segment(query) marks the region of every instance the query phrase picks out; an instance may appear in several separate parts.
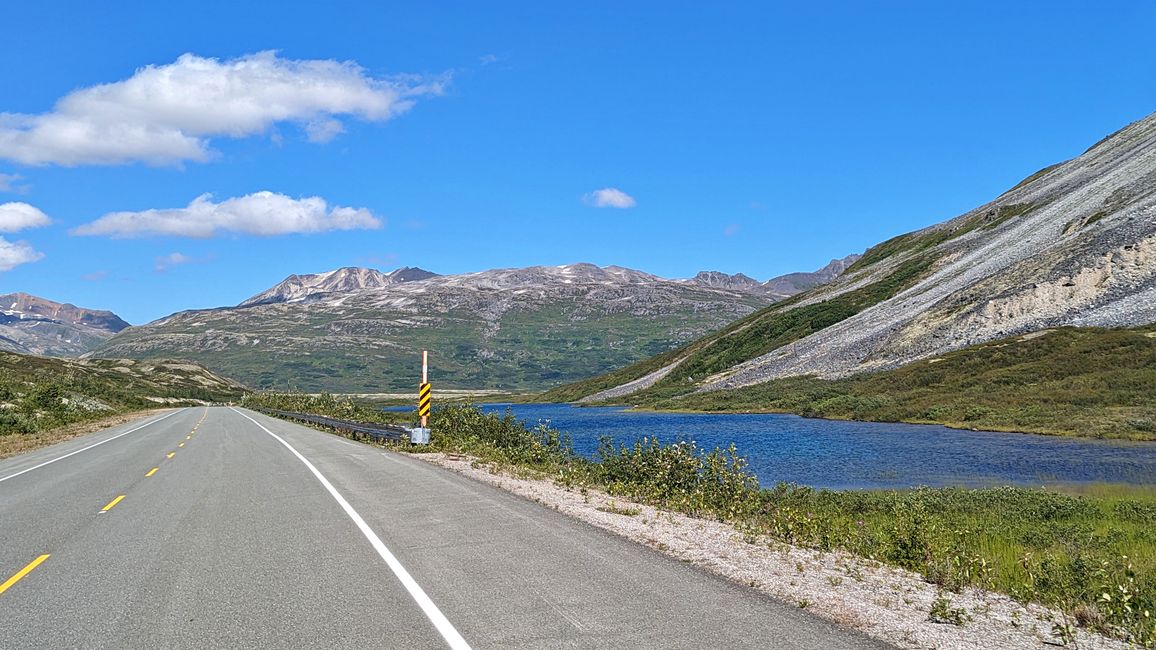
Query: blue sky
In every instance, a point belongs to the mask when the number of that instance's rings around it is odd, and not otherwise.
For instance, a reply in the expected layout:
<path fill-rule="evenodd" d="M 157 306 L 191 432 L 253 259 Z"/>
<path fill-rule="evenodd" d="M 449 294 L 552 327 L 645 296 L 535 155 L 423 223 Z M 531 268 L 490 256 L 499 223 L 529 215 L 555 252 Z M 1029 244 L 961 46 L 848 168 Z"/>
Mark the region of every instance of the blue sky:
<path fill-rule="evenodd" d="M 815 267 L 895 235 L 943 220 L 983 203 L 1043 166 L 1077 155 L 1097 139 L 1156 110 L 1156 5 L 1150 2 L 896 3 L 435 3 L 225 3 L 89 2 L 18 3 L 5 9 L 0 72 L 0 204 L 27 203 L 39 214 L 0 209 L 1 292 L 20 291 L 116 312 L 136 324 L 184 309 L 234 304 L 287 276 L 347 266 L 418 266 L 441 273 L 580 261 L 627 266 L 669 277 L 687 277 L 708 268 L 762 278 Z"/>

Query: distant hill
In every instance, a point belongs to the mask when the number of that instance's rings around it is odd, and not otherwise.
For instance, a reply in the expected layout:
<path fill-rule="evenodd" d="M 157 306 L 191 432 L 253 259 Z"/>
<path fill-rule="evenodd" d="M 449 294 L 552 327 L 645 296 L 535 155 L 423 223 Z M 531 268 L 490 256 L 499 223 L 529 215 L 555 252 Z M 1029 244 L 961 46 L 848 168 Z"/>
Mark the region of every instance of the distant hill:
<path fill-rule="evenodd" d="M 60 303 L 23 293 L 0 294 L 0 350 L 28 354 L 71 357 L 81 355 L 130 325 L 110 311 L 87 309 L 64 303 Z"/>
<path fill-rule="evenodd" d="M 1077 158 L 1040 170 L 992 201 L 948 221 L 890 239 L 870 249 L 833 280 L 756 312 L 681 348 L 599 377 L 554 390 L 544 399 L 624 400 L 671 405 L 679 395 L 700 395 L 688 400 L 702 405 L 705 392 L 720 391 L 719 402 L 729 399 L 727 389 L 756 386 L 769 381 L 804 376 L 832 379 L 891 369 L 992 341 L 1064 326 L 1120 328 L 1156 323 L 1156 113 L 1105 138 Z M 1007 381 L 1035 381 L 1016 374 Z M 738 401 L 750 409 L 750 394 Z M 1079 367 L 1080 357 L 1068 360 Z"/>
<path fill-rule="evenodd" d="M 639 360 L 682 344 L 771 303 L 777 297 L 758 282 L 723 281 L 725 274 L 702 274 L 694 280 L 671 280 L 622 267 L 573 264 L 560 266 L 492 270 L 446 277 L 412 267 L 384 273 L 371 269 L 345 268 L 314 275 L 295 275 L 234 307 L 182 312 L 143 326 L 130 328 L 101 345 L 93 354 L 106 357 L 190 359 L 256 388 L 295 388 L 309 391 L 372 392 L 412 390 L 419 375 L 420 350 L 430 349 L 434 381 L 446 388 L 535 390 L 605 372 L 624 359 Z"/>

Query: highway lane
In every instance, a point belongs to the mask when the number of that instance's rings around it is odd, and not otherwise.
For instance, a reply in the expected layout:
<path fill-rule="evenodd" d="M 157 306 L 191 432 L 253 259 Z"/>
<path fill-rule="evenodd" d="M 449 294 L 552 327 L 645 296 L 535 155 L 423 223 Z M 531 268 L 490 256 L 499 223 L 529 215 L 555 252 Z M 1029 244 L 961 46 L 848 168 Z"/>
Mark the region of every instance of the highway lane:
<path fill-rule="evenodd" d="M 46 553 L 49 557 L 0 594 L 0 648 L 92 647 L 284 648 L 448 647 L 458 633 L 473 648 L 639 647 L 870 648 L 884 647 L 805 613 L 520 498 L 413 459 L 240 409 L 185 409 L 141 429 L 7 480 L 7 476 L 133 428 L 136 423 L 0 463 L 0 581 L 6 580 Z M 100 510 L 121 494 L 125 497 L 105 513 Z"/>

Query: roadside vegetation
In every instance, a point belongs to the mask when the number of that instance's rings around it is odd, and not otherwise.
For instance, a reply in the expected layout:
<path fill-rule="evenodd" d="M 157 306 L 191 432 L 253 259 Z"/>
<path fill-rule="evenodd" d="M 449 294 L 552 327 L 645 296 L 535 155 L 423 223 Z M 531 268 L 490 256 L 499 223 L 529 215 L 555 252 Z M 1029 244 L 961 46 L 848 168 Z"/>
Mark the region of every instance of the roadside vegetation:
<path fill-rule="evenodd" d="M 761 487 L 737 448 L 706 450 L 689 441 L 666 443 L 648 437 L 627 448 L 604 439 L 592 460 L 576 454 L 567 435 L 544 425 L 528 427 L 511 414 L 487 414 L 469 405 L 451 405 L 434 410 L 429 448 L 402 447 L 407 451 L 435 451 L 469 456 L 515 474 L 547 478 L 571 490 L 601 489 L 611 495 L 702 518 L 718 519 L 735 525 L 751 544 L 787 544 L 823 550 L 840 550 L 917 572 L 948 594 L 970 587 L 1005 593 L 1025 602 L 1037 602 L 1061 610 L 1065 615 L 1052 622 L 1055 634 L 1067 640 L 1078 625 L 1150 648 L 1156 644 L 1156 488 L 1098 486 L 1075 493 L 1008 487 L 972 490 L 955 488 L 875 491 L 828 491 L 781 483 L 769 489 Z M 374 422 L 370 407 L 342 400 L 326 401 L 324 414 Z M 245 403 L 308 406 L 307 402 L 277 401 L 265 396 L 250 396 Z M 943 606 L 938 618 L 967 625 L 967 616 Z M 385 415 L 413 419 L 412 413 Z"/>
<path fill-rule="evenodd" d="M 254 410 L 269 409 L 310 414 L 356 422 L 371 424 L 395 424 L 412 425 L 417 418 L 413 412 L 386 411 L 370 400 L 356 400 L 348 396 L 334 395 L 329 393 L 311 394 L 296 392 L 285 393 L 257 392 L 245 395 L 241 401 L 241 405 Z"/>
<path fill-rule="evenodd" d="M 160 361 L 154 362 L 111 360 L 73 360 L 40 357 L 0 352 L 0 440 L 12 436 L 36 434 L 68 425 L 146 409 L 229 401 L 240 398 L 245 391 L 238 385 L 216 376 L 196 365 Z"/>

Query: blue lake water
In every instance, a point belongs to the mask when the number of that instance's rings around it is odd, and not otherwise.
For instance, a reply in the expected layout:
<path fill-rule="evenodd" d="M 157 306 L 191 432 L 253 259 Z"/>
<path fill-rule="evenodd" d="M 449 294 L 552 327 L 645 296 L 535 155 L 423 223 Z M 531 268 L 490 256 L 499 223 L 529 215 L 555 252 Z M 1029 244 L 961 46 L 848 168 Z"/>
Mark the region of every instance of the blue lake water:
<path fill-rule="evenodd" d="M 619 444 L 629 444 L 645 436 L 658 436 L 662 441 L 693 440 L 702 448 L 726 447 L 734 442 L 764 487 L 782 481 L 835 489 L 864 488 L 897 488 L 917 486 L 965 486 L 1066 484 L 1096 482 L 1156 484 L 1156 443 L 1127 443 L 1021 434 L 958 430 L 940 426 L 834 421 L 775 414 L 696 414 L 633 412 L 613 407 L 575 407 L 564 404 L 485 404 L 483 410 L 500 413 L 509 407 L 516 417 L 535 427 L 541 421 L 570 434 L 577 452 L 592 456 L 601 435 L 609 435 Z"/>

